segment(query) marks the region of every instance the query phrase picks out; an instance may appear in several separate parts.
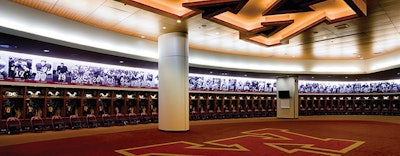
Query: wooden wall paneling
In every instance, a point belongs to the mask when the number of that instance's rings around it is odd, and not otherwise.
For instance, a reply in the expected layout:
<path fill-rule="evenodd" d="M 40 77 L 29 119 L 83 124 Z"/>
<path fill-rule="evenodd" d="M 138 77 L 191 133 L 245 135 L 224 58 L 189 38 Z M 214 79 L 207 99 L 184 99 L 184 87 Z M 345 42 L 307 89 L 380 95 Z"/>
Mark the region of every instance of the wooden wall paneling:
<path fill-rule="evenodd" d="M 241 103 L 240 96 L 238 95 L 233 96 L 235 97 L 235 101 L 234 102 L 235 106 L 235 110 L 236 112 L 240 111 L 240 101 Z"/>
<path fill-rule="evenodd" d="M 211 98 L 210 98 L 208 93 L 207 93 L 203 95 L 204 97 L 204 102 L 205 100 L 204 105 L 204 110 L 205 112 L 209 112 L 210 108 L 211 110 L 210 106 L 210 102 Z"/>
<path fill-rule="evenodd" d="M 115 96 L 115 91 L 113 90 L 111 90 L 110 93 L 111 94 L 110 99 L 109 114 L 111 115 L 115 115 L 116 114 L 114 106 Z"/>
<path fill-rule="evenodd" d="M 212 109 L 215 113 L 216 112 L 217 106 L 218 105 L 217 100 L 216 98 L 217 94 L 212 94 L 211 98 L 213 98 L 212 101 Z"/>
<path fill-rule="evenodd" d="M 266 97 L 266 106 L 268 111 L 272 111 L 272 102 L 273 98 L 270 96 L 266 95 L 265 99 Z"/>
<path fill-rule="evenodd" d="M 198 112 L 197 103 L 197 98 L 198 98 L 196 94 L 192 93 L 190 94 L 190 98 L 189 98 L 191 103 L 190 103 L 192 106 L 191 111 L 193 111 Z"/>
<path fill-rule="evenodd" d="M 323 115 L 326 115 L 327 114 L 327 110 L 328 104 L 327 96 L 323 96 L 322 99 L 323 97 L 322 101 L 323 99 Z"/>
<path fill-rule="evenodd" d="M 318 96 L 315 96 L 315 94 L 312 98 L 312 102 L 313 104 L 312 105 L 313 109 L 312 107 L 313 111 L 313 115 L 317 114 L 319 111 L 320 106 L 320 102 Z"/>
<path fill-rule="evenodd" d="M 126 91 L 122 92 L 123 100 L 123 108 L 121 113 L 125 114 L 129 114 L 128 111 L 128 98 L 127 97 L 128 93 L 129 92 Z"/>
<path fill-rule="evenodd" d="M 337 96 L 333 96 L 332 99 L 332 114 L 336 114 L 339 112 L 337 112 L 339 108 L 338 107 L 338 102 L 339 100 Z"/>
<path fill-rule="evenodd" d="M 22 95 L 23 97 L 22 103 L 23 107 L 22 112 L 22 118 L 25 119 L 26 119 L 26 115 L 27 107 L 26 100 L 27 96 L 26 93 L 27 87 L 26 86 L 22 87 L 25 88 L 20 92 L 24 94 Z"/>
<path fill-rule="evenodd" d="M 138 115 L 141 113 L 140 104 L 140 92 L 134 91 L 135 99 L 134 101 L 135 105 L 135 114 L 139 114 Z"/>
<path fill-rule="evenodd" d="M 149 114 L 151 114 L 152 108 L 152 102 L 151 93 L 149 92 L 145 92 L 144 94 L 145 96 L 145 100 L 148 101 L 144 103 L 147 104 L 147 109 L 146 113 Z"/>
<path fill-rule="evenodd" d="M 41 94 L 45 97 L 42 98 L 44 98 L 43 109 L 43 117 L 47 117 L 48 107 L 48 94 L 47 94 L 49 89 L 48 88 L 44 88 L 44 92 Z"/>
<path fill-rule="evenodd" d="M 392 108 L 391 115 L 400 115 L 400 104 L 399 106 L 400 100 L 399 95 L 394 95 L 393 97 Z"/>
<path fill-rule="evenodd" d="M 326 96 L 325 98 L 326 102 L 326 112 L 327 116 L 329 114 L 331 114 L 331 109 L 332 111 L 331 104 L 331 97 L 330 96 Z"/>
<path fill-rule="evenodd" d="M 361 96 L 358 95 L 354 97 L 354 114 L 359 114 L 357 115 L 361 114 L 363 109 L 362 108 L 362 103 L 361 105 L 362 101 Z"/>
<path fill-rule="evenodd" d="M 67 89 L 63 89 L 63 93 L 62 94 L 63 98 L 62 111 L 62 117 L 66 117 L 67 113 L 66 115 L 67 108 L 66 103 L 67 105 Z"/>
<path fill-rule="evenodd" d="M 256 108 L 255 100 L 254 99 L 254 95 L 249 95 L 250 99 L 247 99 L 251 101 L 249 101 L 250 103 L 250 109 L 253 110 Z"/>
<path fill-rule="evenodd" d="M 275 116 L 276 116 L 276 106 L 277 96 L 276 95 L 272 95 L 272 109 L 274 114 L 272 115 Z"/>
<path fill-rule="evenodd" d="M 319 96 L 317 97 L 318 103 L 318 115 L 320 115 L 324 114 L 325 109 L 324 102 L 324 97 L 323 96 Z"/>
<path fill-rule="evenodd" d="M 221 95 L 222 97 L 221 103 L 222 102 L 221 104 L 222 108 L 221 109 L 223 113 L 224 111 L 224 114 L 228 108 L 228 110 L 229 112 L 229 108 L 226 107 L 227 104 L 225 103 L 229 103 L 229 97 L 228 99 L 227 95 Z"/>
<path fill-rule="evenodd" d="M 201 95 L 200 94 L 196 94 L 196 104 L 197 112 L 200 112 L 202 108 L 201 109 L 200 97 Z"/>

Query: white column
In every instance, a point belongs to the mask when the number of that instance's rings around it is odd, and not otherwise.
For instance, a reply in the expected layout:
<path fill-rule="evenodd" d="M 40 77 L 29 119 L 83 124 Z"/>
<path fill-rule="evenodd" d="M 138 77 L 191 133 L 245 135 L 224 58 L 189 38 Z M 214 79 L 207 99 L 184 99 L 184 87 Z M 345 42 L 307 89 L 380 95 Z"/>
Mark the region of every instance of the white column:
<path fill-rule="evenodd" d="M 276 111 L 277 109 L 277 118 L 284 118 L 297 119 L 298 117 L 298 76 L 283 76 L 277 78 L 277 106 Z M 288 96 L 286 97 L 285 93 L 288 93 Z"/>
<path fill-rule="evenodd" d="M 188 78 L 189 67 L 188 62 L 188 46 L 187 33 L 179 32 L 173 32 L 171 33 L 167 33 L 159 36 L 158 41 L 158 48 L 159 58 L 158 62 L 159 80 L 159 118 L 158 129 L 164 131 L 189 131 L 189 112 L 188 95 L 189 97 Z"/>

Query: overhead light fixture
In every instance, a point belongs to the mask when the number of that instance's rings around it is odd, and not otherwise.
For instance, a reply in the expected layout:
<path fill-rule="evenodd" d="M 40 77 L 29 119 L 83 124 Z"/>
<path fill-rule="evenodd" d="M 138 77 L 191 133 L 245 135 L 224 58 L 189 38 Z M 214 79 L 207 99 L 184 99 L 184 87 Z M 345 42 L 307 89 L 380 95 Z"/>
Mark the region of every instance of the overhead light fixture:
<path fill-rule="evenodd" d="M 145 38 L 144 34 L 143 36 L 142 34 L 141 38 Z"/>
<path fill-rule="evenodd" d="M 177 23 L 181 23 L 182 22 L 179 18 L 177 21 Z"/>
<path fill-rule="evenodd" d="M 123 64 L 125 62 L 122 60 L 120 60 L 119 63 Z"/>
<path fill-rule="evenodd" d="M 51 51 L 48 49 L 44 49 L 43 52 L 48 53 Z"/>
<path fill-rule="evenodd" d="M 161 28 L 164 30 L 167 28 L 164 26 Z"/>
<path fill-rule="evenodd" d="M 340 29 L 344 29 L 349 27 L 349 25 L 347 24 L 342 24 L 334 26 L 336 28 L 340 30 Z"/>

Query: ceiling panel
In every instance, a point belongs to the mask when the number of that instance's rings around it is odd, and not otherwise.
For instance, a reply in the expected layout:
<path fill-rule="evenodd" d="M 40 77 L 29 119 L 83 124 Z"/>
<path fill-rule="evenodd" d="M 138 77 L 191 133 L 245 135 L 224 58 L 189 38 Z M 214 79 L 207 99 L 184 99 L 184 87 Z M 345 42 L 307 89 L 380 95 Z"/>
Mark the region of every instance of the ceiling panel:
<path fill-rule="evenodd" d="M 368 0 L 368 15 L 365 17 L 361 17 L 331 24 L 328 22 L 319 24 L 309 29 L 290 39 L 282 45 L 269 47 L 245 41 L 239 39 L 239 31 L 227 27 L 202 18 L 200 14 L 194 16 L 190 16 L 181 23 L 176 22 L 177 18 L 172 17 L 166 12 L 175 6 L 177 10 L 188 10 L 180 5 L 184 2 L 195 2 L 200 0 L 191 1 L 175 0 L 163 0 L 151 1 L 154 5 L 151 11 L 148 7 L 144 8 L 131 6 L 115 0 L 11 0 L 17 3 L 90 25 L 116 32 L 156 41 L 159 35 L 166 32 L 175 31 L 183 31 L 187 30 L 189 33 L 189 43 L 191 48 L 231 54 L 275 58 L 300 59 L 319 59 L 332 60 L 339 59 L 350 60 L 367 59 L 393 52 L 399 49 L 400 45 L 393 43 L 399 43 L 400 33 L 400 1 L 396 0 L 381 0 L 377 1 L 373 0 Z M 244 17 L 253 14 L 262 8 L 258 7 L 247 7 L 239 14 Z M 260 2 L 267 3 L 266 1 L 250 0 L 249 5 L 254 5 Z M 143 5 L 150 1 L 136 0 L 130 0 Z M 160 5 L 168 5 L 169 7 L 161 8 L 156 12 L 153 10 Z M 159 12 L 164 10 L 164 14 Z M 339 29 L 340 25 L 344 28 Z"/>

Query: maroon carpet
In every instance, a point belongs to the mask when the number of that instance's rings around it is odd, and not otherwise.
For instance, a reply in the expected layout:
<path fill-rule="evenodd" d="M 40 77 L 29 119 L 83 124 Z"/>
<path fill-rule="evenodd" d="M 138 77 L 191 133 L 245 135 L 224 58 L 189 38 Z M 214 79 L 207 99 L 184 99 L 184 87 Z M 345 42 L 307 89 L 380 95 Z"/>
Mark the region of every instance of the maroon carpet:
<path fill-rule="evenodd" d="M 284 120 L 282 121 L 258 122 L 226 124 L 200 125 L 191 127 L 189 132 L 162 132 L 156 129 L 141 130 L 117 133 L 97 135 L 39 142 L 0 147 L 0 153 L 7 156 L 16 155 L 58 155 L 108 155 L 164 155 L 168 154 L 173 155 L 181 154 L 190 155 L 262 155 L 302 155 L 306 156 L 317 155 L 369 155 L 373 156 L 380 155 L 399 155 L 400 151 L 400 124 L 364 121 L 310 121 Z"/>

